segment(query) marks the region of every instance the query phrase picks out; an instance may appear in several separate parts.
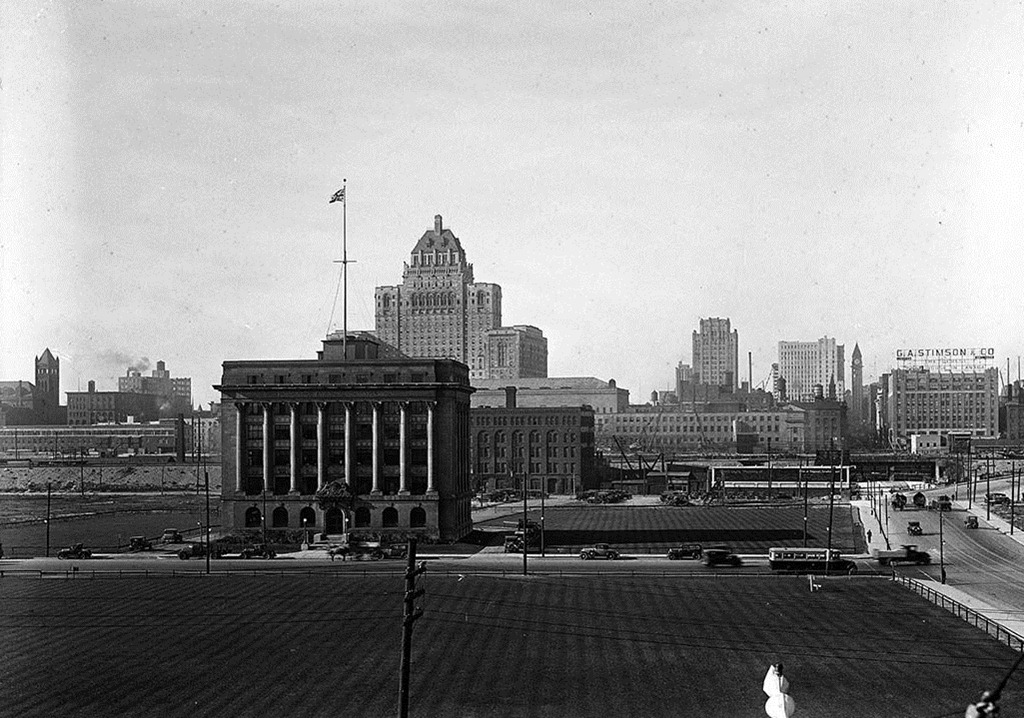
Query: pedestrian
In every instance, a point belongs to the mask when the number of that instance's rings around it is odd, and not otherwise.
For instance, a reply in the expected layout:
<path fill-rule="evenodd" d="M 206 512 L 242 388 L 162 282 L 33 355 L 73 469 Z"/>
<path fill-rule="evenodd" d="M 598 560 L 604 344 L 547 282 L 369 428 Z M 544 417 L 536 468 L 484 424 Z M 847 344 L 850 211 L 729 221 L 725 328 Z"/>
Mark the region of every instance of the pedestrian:
<path fill-rule="evenodd" d="M 869 528 L 867 531 L 867 541 L 869 545 L 871 542 L 872 536 L 872 532 Z"/>

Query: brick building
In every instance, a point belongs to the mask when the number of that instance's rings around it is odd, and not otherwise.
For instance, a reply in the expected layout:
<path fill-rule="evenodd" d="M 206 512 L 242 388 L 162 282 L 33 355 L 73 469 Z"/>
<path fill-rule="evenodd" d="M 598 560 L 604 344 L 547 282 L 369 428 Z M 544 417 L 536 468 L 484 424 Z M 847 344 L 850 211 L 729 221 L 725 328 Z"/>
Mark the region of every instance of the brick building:
<path fill-rule="evenodd" d="M 508 387 L 505 406 L 472 408 L 471 413 L 471 438 L 473 479 L 477 489 L 491 491 L 502 488 L 522 489 L 524 479 L 527 490 L 542 490 L 549 494 L 576 494 L 583 490 L 597 488 L 599 483 L 596 471 L 594 441 L 594 410 L 588 406 L 562 407 L 520 407 L 516 405 L 516 388 Z"/>
<path fill-rule="evenodd" d="M 104 423 L 124 423 L 129 421 L 140 422 L 156 421 L 159 417 L 159 399 L 157 395 L 132 392 L 96 391 L 95 381 L 89 380 L 87 392 L 67 392 L 67 425 L 82 426 Z"/>
<path fill-rule="evenodd" d="M 926 367 L 904 369 L 896 368 L 888 376 L 888 394 L 885 406 L 888 413 L 887 424 L 892 440 L 907 440 L 912 434 L 934 434 L 943 435 L 953 432 L 967 432 L 975 437 L 998 438 L 999 384 L 998 369 L 992 367 L 970 371 L 934 371 Z"/>
<path fill-rule="evenodd" d="M 346 343 L 337 332 L 325 339 L 316 360 L 224 361 L 222 383 L 216 387 L 222 394 L 222 514 L 225 524 L 236 528 L 284 528 L 304 528 L 337 535 L 351 528 L 396 535 L 416 534 L 431 540 L 455 540 L 472 530 L 469 425 L 470 388 L 468 366 L 452 359 L 412 359 L 367 333 L 349 333 Z M 324 491 L 345 496 L 345 505 L 322 508 L 316 497 Z"/>

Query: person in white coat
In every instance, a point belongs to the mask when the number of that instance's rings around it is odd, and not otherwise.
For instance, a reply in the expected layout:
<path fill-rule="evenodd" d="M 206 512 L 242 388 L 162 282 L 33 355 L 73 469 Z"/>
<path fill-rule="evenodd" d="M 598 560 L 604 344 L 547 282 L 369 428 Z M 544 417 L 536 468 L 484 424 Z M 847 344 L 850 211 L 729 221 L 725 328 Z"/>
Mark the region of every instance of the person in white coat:
<path fill-rule="evenodd" d="M 795 702 L 789 694 L 789 682 L 784 673 L 783 663 L 776 663 L 769 667 L 762 684 L 763 691 L 768 697 L 765 706 L 765 711 L 770 718 L 791 718 L 795 713 Z"/>

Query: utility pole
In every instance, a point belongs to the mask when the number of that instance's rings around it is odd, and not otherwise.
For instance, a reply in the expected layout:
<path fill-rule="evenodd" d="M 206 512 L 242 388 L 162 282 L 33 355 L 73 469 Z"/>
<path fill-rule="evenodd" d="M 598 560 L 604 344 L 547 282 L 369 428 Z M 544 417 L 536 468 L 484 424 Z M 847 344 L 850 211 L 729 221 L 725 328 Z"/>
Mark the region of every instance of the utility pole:
<path fill-rule="evenodd" d="M 527 577 L 528 573 L 527 560 L 529 537 L 528 532 L 528 509 L 526 475 L 524 472 L 523 479 L 523 517 L 522 521 L 523 549 L 523 575 Z"/>
<path fill-rule="evenodd" d="M 1015 512 L 1016 496 L 1015 480 L 1016 478 L 1016 463 L 1014 459 L 1011 465 L 1010 505 L 1010 536 L 1014 535 Z"/>
<path fill-rule="evenodd" d="M 986 520 L 990 520 L 991 506 L 991 484 L 990 486 L 991 475 L 994 465 L 994 460 L 990 453 L 986 458 Z"/>
<path fill-rule="evenodd" d="M 541 555 L 544 556 L 544 496 L 547 492 L 544 491 L 544 483 L 547 479 L 542 478 L 541 481 Z M 1010 490 L 1012 493 L 1013 489 Z"/>
<path fill-rule="evenodd" d="M 828 575 L 829 564 L 831 557 L 833 526 L 834 504 L 835 467 L 834 446 L 834 436 L 830 441 L 830 451 L 829 455 L 830 461 L 830 486 L 828 536 L 826 558 L 826 575 Z"/>
<path fill-rule="evenodd" d="M 266 477 L 264 477 L 264 482 L 262 494 L 263 511 L 262 512 L 262 542 L 266 548 L 267 542 L 267 521 L 266 512 L 267 508 L 266 501 Z"/>
<path fill-rule="evenodd" d="M 803 547 L 807 547 L 808 531 L 808 476 L 804 474 L 803 481 Z M 803 471 L 802 466 L 798 468 L 798 482 Z"/>
<path fill-rule="evenodd" d="M 50 548 L 50 528 L 51 506 L 51 486 L 50 482 L 47 482 L 47 499 L 46 522 L 46 541 L 45 556 L 48 557 Z"/>
<path fill-rule="evenodd" d="M 767 485 L 768 501 L 771 502 L 772 482 L 772 474 L 771 451 L 771 437 L 767 437 L 767 470 L 768 474 Z"/>
<path fill-rule="evenodd" d="M 939 547 L 940 553 L 940 575 L 942 584 L 946 584 L 946 573 L 944 565 L 944 550 L 943 527 L 943 516 L 945 512 L 940 507 L 939 514 L 939 523 L 940 543 Z"/>
<path fill-rule="evenodd" d="M 416 560 L 416 551 L 417 541 L 416 537 L 410 537 L 408 541 L 407 556 L 407 566 L 405 574 L 405 585 L 401 658 L 399 690 L 399 718 L 407 718 L 409 714 L 409 685 L 413 623 L 423 615 L 423 608 L 415 608 L 415 600 L 425 594 L 423 589 L 416 589 L 416 577 L 426 572 L 426 563 L 421 561 L 417 567 Z"/>
<path fill-rule="evenodd" d="M 206 573 L 210 574 L 211 569 L 210 564 L 210 503 L 209 480 L 208 470 L 204 468 L 206 503 L 206 532 L 205 549 L 206 563 Z"/>

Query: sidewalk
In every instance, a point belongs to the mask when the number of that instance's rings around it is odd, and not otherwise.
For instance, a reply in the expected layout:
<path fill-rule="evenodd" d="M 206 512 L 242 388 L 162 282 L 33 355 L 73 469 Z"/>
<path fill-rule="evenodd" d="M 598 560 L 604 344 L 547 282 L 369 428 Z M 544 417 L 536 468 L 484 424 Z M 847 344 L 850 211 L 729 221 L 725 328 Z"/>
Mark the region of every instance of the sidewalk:
<path fill-rule="evenodd" d="M 964 590 L 936 580 L 917 578 L 920 583 L 926 584 L 928 588 L 975 611 L 990 620 L 1019 635 L 1024 637 L 1024 618 L 1019 611 L 1010 611 L 998 608 Z M 882 527 L 877 516 L 872 515 L 869 500 L 855 500 L 850 503 L 857 509 L 866 534 L 869 529 L 872 533 L 871 540 L 868 546 L 868 559 L 872 549 L 887 550 L 887 546 Z M 973 505 L 969 513 L 979 517 L 979 524 L 993 527 L 1005 534 L 1009 534 L 1009 523 L 993 515 L 987 523 L 984 517 L 986 507 Z M 953 505 L 956 510 L 966 510 L 967 501 L 954 501 Z M 1015 530 L 1013 539 L 1019 543 L 1024 544 L 1024 536 L 1021 531 Z"/>

